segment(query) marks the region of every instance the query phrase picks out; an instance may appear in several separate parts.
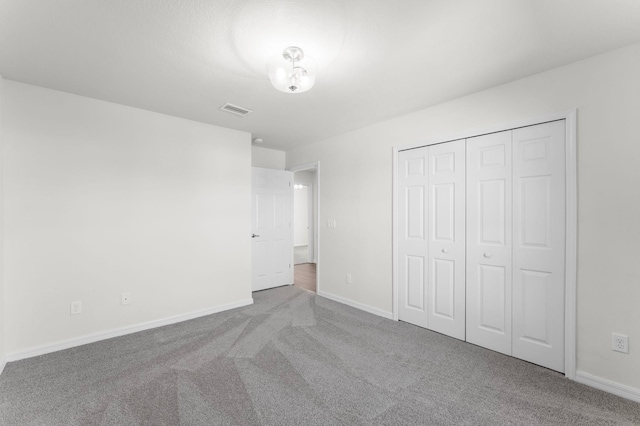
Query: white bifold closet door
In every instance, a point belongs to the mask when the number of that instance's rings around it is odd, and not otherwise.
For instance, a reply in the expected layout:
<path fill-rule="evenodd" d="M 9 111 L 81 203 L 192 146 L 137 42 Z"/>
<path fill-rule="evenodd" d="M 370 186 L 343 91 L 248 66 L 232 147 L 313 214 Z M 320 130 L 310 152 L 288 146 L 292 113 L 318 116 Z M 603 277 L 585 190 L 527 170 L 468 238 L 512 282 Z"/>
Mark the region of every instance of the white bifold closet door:
<path fill-rule="evenodd" d="M 465 140 L 459 140 L 429 147 L 429 201 L 428 210 L 429 214 L 428 291 L 429 329 L 463 340 L 465 339 L 465 165 Z"/>
<path fill-rule="evenodd" d="M 564 293 L 565 271 L 565 121 L 558 121 L 467 139 L 467 341 L 559 371 L 564 371 Z"/>
<path fill-rule="evenodd" d="M 513 130 L 513 332 L 512 355 L 525 360 L 559 371 L 564 372 L 564 329 L 565 283 L 565 191 L 565 121 L 557 121 Z"/>
<path fill-rule="evenodd" d="M 512 167 L 511 163 L 512 131 L 507 131 L 467 139 L 467 322 L 467 341 L 506 354 L 511 354 L 512 229 Z"/>
<path fill-rule="evenodd" d="M 428 329 L 427 296 L 428 292 L 427 281 L 428 241 L 427 237 L 428 221 L 427 205 L 428 191 L 428 177 L 427 173 L 428 155 L 427 147 L 399 152 L 398 163 L 398 236 L 398 315 L 399 319 Z"/>
<path fill-rule="evenodd" d="M 399 152 L 398 188 L 398 237 L 399 319 L 460 339 L 465 340 L 465 197 L 464 193 L 465 177 L 465 140 L 460 140 L 442 144 Z"/>
<path fill-rule="evenodd" d="M 565 244 L 566 237 L 565 124 L 562 120 L 399 152 L 398 168 L 398 313 L 399 319 L 562 372 L 564 368 Z"/>

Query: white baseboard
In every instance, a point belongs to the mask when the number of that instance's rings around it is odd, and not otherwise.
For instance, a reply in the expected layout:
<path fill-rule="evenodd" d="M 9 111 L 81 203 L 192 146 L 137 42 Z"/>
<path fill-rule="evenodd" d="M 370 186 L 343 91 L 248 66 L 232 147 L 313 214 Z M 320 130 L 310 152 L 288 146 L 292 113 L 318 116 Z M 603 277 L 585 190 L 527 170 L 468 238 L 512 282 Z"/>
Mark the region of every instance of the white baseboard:
<path fill-rule="evenodd" d="M 6 355 L 6 362 L 10 362 L 33 357 L 95 342 L 138 332 L 181 322 L 217 313 L 253 304 L 253 298 L 242 300 L 201 310 L 137 324 L 90 334 L 62 341 L 35 347 L 22 351 L 10 353 Z"/>
<path fill-rule="evenodd" d="M 640 389 L 635 388 L 589 374 L 583 371 L 578 370 L 575 375 L 575 381 L 607 392 L 636 402 L 640 402 Z"/>
<path fill-rule="evenodd" d="M 393 319 L 392 312 L 387 311 L 367 305 L 345 298 L 327 292 L 319 291 L 317 294 L 322 297 L 353 307 L 369 313 L 389 319 Z"/>

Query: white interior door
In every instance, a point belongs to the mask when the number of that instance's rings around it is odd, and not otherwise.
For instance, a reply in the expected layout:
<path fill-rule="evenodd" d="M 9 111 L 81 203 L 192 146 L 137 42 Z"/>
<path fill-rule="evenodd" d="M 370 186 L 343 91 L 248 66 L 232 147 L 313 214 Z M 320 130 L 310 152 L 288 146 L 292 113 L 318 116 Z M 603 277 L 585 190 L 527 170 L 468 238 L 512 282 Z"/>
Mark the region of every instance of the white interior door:
<path fill-rule="evenodd" d="M 428 207 L 429 224 L 428 233 L 428 321 L 430 329 L 462 340 L 465 339 L 465 181 L 465 139 L 428 147 L 428 186 L 429 190 Z"/>
<path fill-rule="evenodd" d="M 398 156 L 398 235 L 398 319 L 423 327 L 428 328 L 428 285 L 427 272 L 429 243 L 427 238 L 428 222 L 427 202 L 428 196 L 428 150 L 426 147 L 400 152 Z"/>
<path fill-rule="evenodd" d="M 511 354 L 511 344 L 512 332 L 511 324 L 512 256 L 512 162 L 511 149 L 512 131 L 507 131 L 467 139 L 467 274 L 466 278 L 467 290 L 466 298 L 467 304 L 466 316 L 467 320 L 466 335 L 467 341 L 506 354 Z"/>
<path fill-rule="evenodd" d="M 564 371 L 565 226 L 565 121 L 558 121 L 513 130 L 513 173 L 514 177 L 513 206 L 513 350 L 513 356 L 562 372 Z"/>
<path fill-rule="evenodd" d="M 293 283 L 293 277 L 291 265 L 292 257 L 292 230 L 291 226 L 292 210 L 292 172 L 259 168 L 252 168 L 252 210 L 253 268 L 253 291 L 260 290 Z"/>

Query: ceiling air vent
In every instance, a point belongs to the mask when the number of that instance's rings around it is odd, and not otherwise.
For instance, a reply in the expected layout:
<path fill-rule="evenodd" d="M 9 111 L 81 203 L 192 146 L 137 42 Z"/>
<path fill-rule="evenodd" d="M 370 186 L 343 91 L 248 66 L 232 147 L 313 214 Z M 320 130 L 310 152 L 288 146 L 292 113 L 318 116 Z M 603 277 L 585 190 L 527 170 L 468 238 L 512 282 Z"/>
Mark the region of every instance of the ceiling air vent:
<path fill-rule="evenodd" d="M 237 115 L 241 116 L 245 116 L 253 111 L 239 106 L 228 103 L 224 104 L 220 109 L 227 112 Z"/>

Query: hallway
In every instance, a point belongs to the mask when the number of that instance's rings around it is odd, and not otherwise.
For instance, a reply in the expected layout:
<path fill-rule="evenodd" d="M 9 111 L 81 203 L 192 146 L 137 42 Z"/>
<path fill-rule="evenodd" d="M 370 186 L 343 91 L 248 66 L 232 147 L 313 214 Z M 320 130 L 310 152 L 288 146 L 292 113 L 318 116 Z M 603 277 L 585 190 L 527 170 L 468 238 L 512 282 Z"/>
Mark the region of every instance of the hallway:
<path fill-rule="evenodd" d="M 316 263 L 304 263 L 302 264 L 296 264 L 294 268 L 294 285 L 296 287 L 314 292 L 316 292 Z"/>

